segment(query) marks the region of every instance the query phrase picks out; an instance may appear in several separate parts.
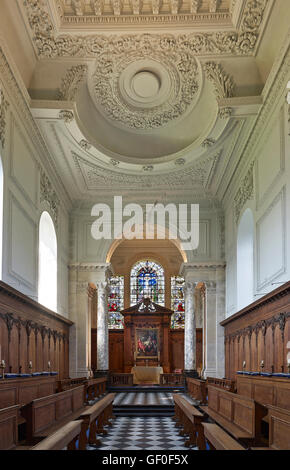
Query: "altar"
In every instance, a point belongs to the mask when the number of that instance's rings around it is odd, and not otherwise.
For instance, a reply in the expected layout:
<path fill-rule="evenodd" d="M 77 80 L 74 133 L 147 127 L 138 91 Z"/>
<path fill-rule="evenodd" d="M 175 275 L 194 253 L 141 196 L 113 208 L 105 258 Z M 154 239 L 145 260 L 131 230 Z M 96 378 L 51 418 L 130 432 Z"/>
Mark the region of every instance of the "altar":
<path fill-rule="evenodd" d="M 131 372 L 133 375 L 133 384 L 147 384 L 145 383 L 152 384 L 159 384 L 160 382 L 160 374 L 163 374 L 163 367 L 159 366 L 155 367 L 151 366 L 146 367 L 142 366 L 136 366 L 132 367 Z"/>
<path fill-rule="evenodd" d="M 147 297 L 137 304 L 121 311 L 124 318 L 124 373 L 134 373 L 134 383 L 153 383 L 159 384 L 160 373 L 170 373 L 169 346 L 169 340 L 170 322 L 173 311 L 162 306 L 156 304 Z"/>

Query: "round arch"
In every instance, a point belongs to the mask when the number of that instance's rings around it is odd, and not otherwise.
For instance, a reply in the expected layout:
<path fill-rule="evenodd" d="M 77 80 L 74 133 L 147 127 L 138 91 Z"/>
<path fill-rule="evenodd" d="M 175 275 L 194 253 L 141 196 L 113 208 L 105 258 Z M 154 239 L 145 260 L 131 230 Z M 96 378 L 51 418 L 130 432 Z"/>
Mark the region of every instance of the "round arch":
<path fill-rule="evenodd" d="M 40 218 L 39 225 L 39 259 L 38 282 L 38 301 L 43 305 L 52 310 L 57 311 L 57 240 L 56 233 L 53 221 L 50 215 L 47 211 L 43 211 Z"/>
<path fill-rule="evenodd" d="M 170 238 L 170 232 L 168 228 L 163 228 L 165 231 L 165 239 L 167 239 L 177 248 L 181 255 L 184 263 L 188 262 L 188 258 L 185 250 L 182 249 L 181 241 L 178 239 Z M 107 254 L 106 259 L 106 263 L 110 263 L 113 255 L 115 251 L 119 246 L 122 243 L 126 240 L 128 240 L 124 237 L 123 237 L 119 239 L 114 239 L 109 248 Z M 155 223 L 154 228 L 154 230 L 157 230 L 157 226 Z"/>
<path fill-rule="evenodd" d="M 254 281 L 254 218 L 251 209 L 247 208 L 243 214 L 239 222 L 237 238 L 237 305 L 238 311 L 252 302 L 254 297 L 253 293 Z"/>

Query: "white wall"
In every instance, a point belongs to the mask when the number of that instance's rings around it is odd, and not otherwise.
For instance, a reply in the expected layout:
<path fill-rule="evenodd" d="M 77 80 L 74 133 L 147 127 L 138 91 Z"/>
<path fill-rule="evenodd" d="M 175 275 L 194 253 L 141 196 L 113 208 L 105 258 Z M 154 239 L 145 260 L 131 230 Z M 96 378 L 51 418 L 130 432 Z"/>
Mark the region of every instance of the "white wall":
<path fill-rule="evenodd" d="M 12 62 L 6 44 L 0 39 L 0 87 L 9 105 L 5 114 L 5 141 L 3 149 L 0 141 L 0 153 L 2 158 L 4 175 L 4 209 L 3 232 L 3 269 L 2 280 L 35 300 L 38 300 L 38 241 L 40 216 L 43 210 L 47 210 L 54 219 L 58 244 L 58 313 L 68 316 L 68 240 L 68 208 L 56 183 L 51 168 L 48 163 L 49 157 L 45 150 L 36 126 L 33 121 L 29 108 L 29 99 L 21 79 L 17 82 L 12 75 L 19 76 L 12 68 Z M 56 221 L 50 202 L 41 196 L 40 175 L 44 170 L 59 201 L 57 205 L 58 216 Z"/>
<path fill-rule="evenodd" d="M 268 98 L 270 103 L 263 127 L 259 138 L 253 146 L 244 170 L 238 174 L 239 178 L 233 182 L 225 202 L 227 279 L 226 280 L 226 309 L 227 318 L 243 306 L 239 301 L 237 294 L 238 286 L 237 246 L 238 230 L 238 225 L 247 208 L 251 208 L 254 219 L 254 271 L 253 288 L 254 300 L 259 299 L 262 295 L 271 291 L 290 279 L 290 220 L 289 216 L 290 200 L 290 140 L 288 124 L 288 107 L 285 100 L 287 79 L 287 75 L 284 79 L 285 85 L 281 85 L 274 99 Z M 253 197 L 246 200 L 242 208 L 238 221 L 235 220 L 235 207 L 233 201 L 238 188 L 243 186 L 243 181 L 251 163 L 254 162 L 253 171 Z"/>

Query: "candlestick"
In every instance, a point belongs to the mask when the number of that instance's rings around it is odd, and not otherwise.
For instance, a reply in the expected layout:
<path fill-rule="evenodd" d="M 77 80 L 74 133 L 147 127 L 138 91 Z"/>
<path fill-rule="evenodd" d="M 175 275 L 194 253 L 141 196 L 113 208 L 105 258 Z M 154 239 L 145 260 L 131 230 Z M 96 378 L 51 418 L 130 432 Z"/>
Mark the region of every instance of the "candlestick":
<path fill-rule="evenodd" d="M 48 370 L 52 369 L 51 368 L 51 364 L 49 360 L 48 362 Z"/>
<path fill-rule="evenodd" d="M 2 370 L 2 374 L 0 375 L 2 375 L 2 379 L 6 378 L 5 377 L 5 373 L 4 373 L 6 365 L 5 362 L 4 358 L 3 360 L 2 358 L 1 363 L 0 369 Z"/>
<path fill-rule="evenodd" d="M 245 370 L 246 366 L 246 361 L 243 361 L 243 370 Z"/>
<path fill-rule="evenodd" d="M 262 360 L 260 364 L 260 368 L 262 369 L 263 372 L 264 367 L 265 363 L 264 365 L 264 360 Z"/>

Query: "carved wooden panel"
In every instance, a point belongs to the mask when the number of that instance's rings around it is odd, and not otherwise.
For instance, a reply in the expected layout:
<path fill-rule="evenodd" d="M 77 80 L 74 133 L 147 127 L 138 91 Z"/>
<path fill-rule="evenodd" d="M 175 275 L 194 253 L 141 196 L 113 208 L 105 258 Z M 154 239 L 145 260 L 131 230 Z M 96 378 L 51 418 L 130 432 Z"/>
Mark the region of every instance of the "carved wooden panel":
<path fill-rule="evenodd" d="M 29 362 L 32 361 L 32 372 L 42 372 L 48 370 L 48 361 L 50 361 L 52 370 L 58 372 L 58 378 L 64 378 L 69 376 L 69 329 L 72 324 L 70 321 L 52 312 L 31 299 L 2 282 L 0 282 L 0 332 L 1 360 L 4 359 L 6 366 L 5 373 L 11 372 L 14 373 L 29 373 Z"/>
<path fill-rule="evenodd" d="M 260 371 L 260 367 L 261 361 L 264 361 L 264 372 L 288 372 L 287 355 L 289 351 L 290 331 L 290 281 L 282 286 L 255 302 L 221 323 L 225 329 L 225 354 L 226 378 L 234 379 L 237 371 L 242 369 L 244 360 L 246 362 L 245 371 Z"/>

